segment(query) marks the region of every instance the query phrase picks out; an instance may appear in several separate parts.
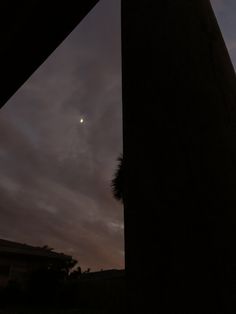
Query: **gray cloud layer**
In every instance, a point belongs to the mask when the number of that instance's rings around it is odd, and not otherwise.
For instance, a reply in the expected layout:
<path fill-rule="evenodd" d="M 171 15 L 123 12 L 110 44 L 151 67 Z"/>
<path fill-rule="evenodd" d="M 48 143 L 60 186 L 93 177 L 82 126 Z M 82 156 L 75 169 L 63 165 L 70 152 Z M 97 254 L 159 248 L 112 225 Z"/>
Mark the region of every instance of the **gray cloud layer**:
<path fill-rule="evenodd" d="M 236 17 L 235 19 L 236 11 L 236 4 L 235 0 L 211 0 L 212 5 L 218 20 L 219 25 L 221 29 L 222 33 L 228 49 L 234 68 L 236 68 L 236 34 L 235 36 L 236 30 Z"/>
<path fill-rule="evenodd" d="M 119 1 L 103 0 L 97 6 L 67 39 L 10 100 L 0 113 L 0 192 L 1 196 L 0 219 L 0 237 L 38 245 L 46 244 L 60 251 L 71 254 L 77 258 L 82 267 L 101 268 L 123 267 L 123 211 L 121 205 L 116 202 L 111 195 L 110 182 L 116 166 L 116 160 L 122 149 L 121 122 L 120 17 Z M 80 118 L 84 118 L 84 124 L 80 123 Z"/>
<path fill-rule="evenodd" d="M 95 270 L 101 268 L 120 268 L 124 266 L 123 240 L 123 207 L 112 198 L 110 187 L 110 182 L 116 166 L 116 159 L 122 150 L 121 73 L 120 36 L 120 4 L 118 0 L 101 0 L 97 6 L 67 39 L 10 100 L 0 113 L 0 237 L 36 245 L 47 244 L 57 250 L 70 254 L 77 258 L 82 268 L 90 267 Z M 236 26 L 234 17 L 236 6 L 235 0 L 212 0 L 213 5 L 233 61 L 236 65 L 236 39 L 235 34 Z M 80 123 L 80 118 L 84 118 L 84 124 Z"/>

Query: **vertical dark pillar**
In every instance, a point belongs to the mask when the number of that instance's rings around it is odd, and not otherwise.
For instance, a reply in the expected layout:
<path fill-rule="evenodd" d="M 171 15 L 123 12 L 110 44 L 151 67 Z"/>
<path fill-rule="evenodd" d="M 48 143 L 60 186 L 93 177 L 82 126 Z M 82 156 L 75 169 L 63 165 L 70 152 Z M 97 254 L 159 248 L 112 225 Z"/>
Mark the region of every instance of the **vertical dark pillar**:
<path fill-rule="evenodd" d="M 235 296 L 233 276 L 236 276 L 235 242 L 236 238 L 236 135 L 235 131 L 236 87 L 235 73 L 211 7 L 208 0 L 167 0 L 163 1 L 151 0 L 123 0 L 122 7 L 123 102 L 125 187 L 124 205 L 125 209 L 125 227 L 126 269 L 129 289 L 130 311 L 140 309 L 147 313 L 235 313 Z M 154 306 L 153 312 L 148 308 Z"/>

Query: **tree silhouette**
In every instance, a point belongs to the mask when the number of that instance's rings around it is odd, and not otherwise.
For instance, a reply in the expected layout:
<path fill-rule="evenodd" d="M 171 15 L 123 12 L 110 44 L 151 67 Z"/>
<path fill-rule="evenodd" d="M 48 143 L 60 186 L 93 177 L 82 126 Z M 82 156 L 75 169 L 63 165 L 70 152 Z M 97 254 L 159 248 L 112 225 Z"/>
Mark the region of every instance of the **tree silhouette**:
<path fill-rule="evenodd" d="M 114 177 L 112 180 L 112 188 L 113 196 L 118 200 L 122 202 L 123 202 L 123 187 L 124 169 L 123 160 L 123 156 L 121 155 L 118 159 L 119 164 L 118 165 L 117 169 L 115 172 Z"/>

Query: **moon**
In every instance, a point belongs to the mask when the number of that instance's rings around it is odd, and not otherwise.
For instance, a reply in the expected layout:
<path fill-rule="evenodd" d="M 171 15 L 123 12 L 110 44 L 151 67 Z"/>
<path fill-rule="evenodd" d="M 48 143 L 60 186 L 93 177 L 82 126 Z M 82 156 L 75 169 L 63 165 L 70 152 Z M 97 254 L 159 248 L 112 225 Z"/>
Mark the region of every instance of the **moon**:
<path fill-rule="evenodd" d="M 82 124 L 84 123 L 84 119 L 82 117 L 80 120 L 81 125 Z"/>

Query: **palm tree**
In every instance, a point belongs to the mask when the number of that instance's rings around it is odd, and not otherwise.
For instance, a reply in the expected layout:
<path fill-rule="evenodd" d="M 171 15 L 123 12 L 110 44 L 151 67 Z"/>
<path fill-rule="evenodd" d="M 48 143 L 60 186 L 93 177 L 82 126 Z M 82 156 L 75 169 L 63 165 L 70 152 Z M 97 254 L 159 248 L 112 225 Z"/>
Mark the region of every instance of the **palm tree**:
<path fill-rule="evenodd" d="M 124 171 L 123 160 L 123 156 L 121 155 L 118 159 L 119 164 L 118 165 L 117 169 L 115 172 L 113 180 L 112 178 L 112 184 L 111 182 L 112 188 L 113 196 L 118 200 L 122 202 L 123 202 L 123 185 Z"/>

